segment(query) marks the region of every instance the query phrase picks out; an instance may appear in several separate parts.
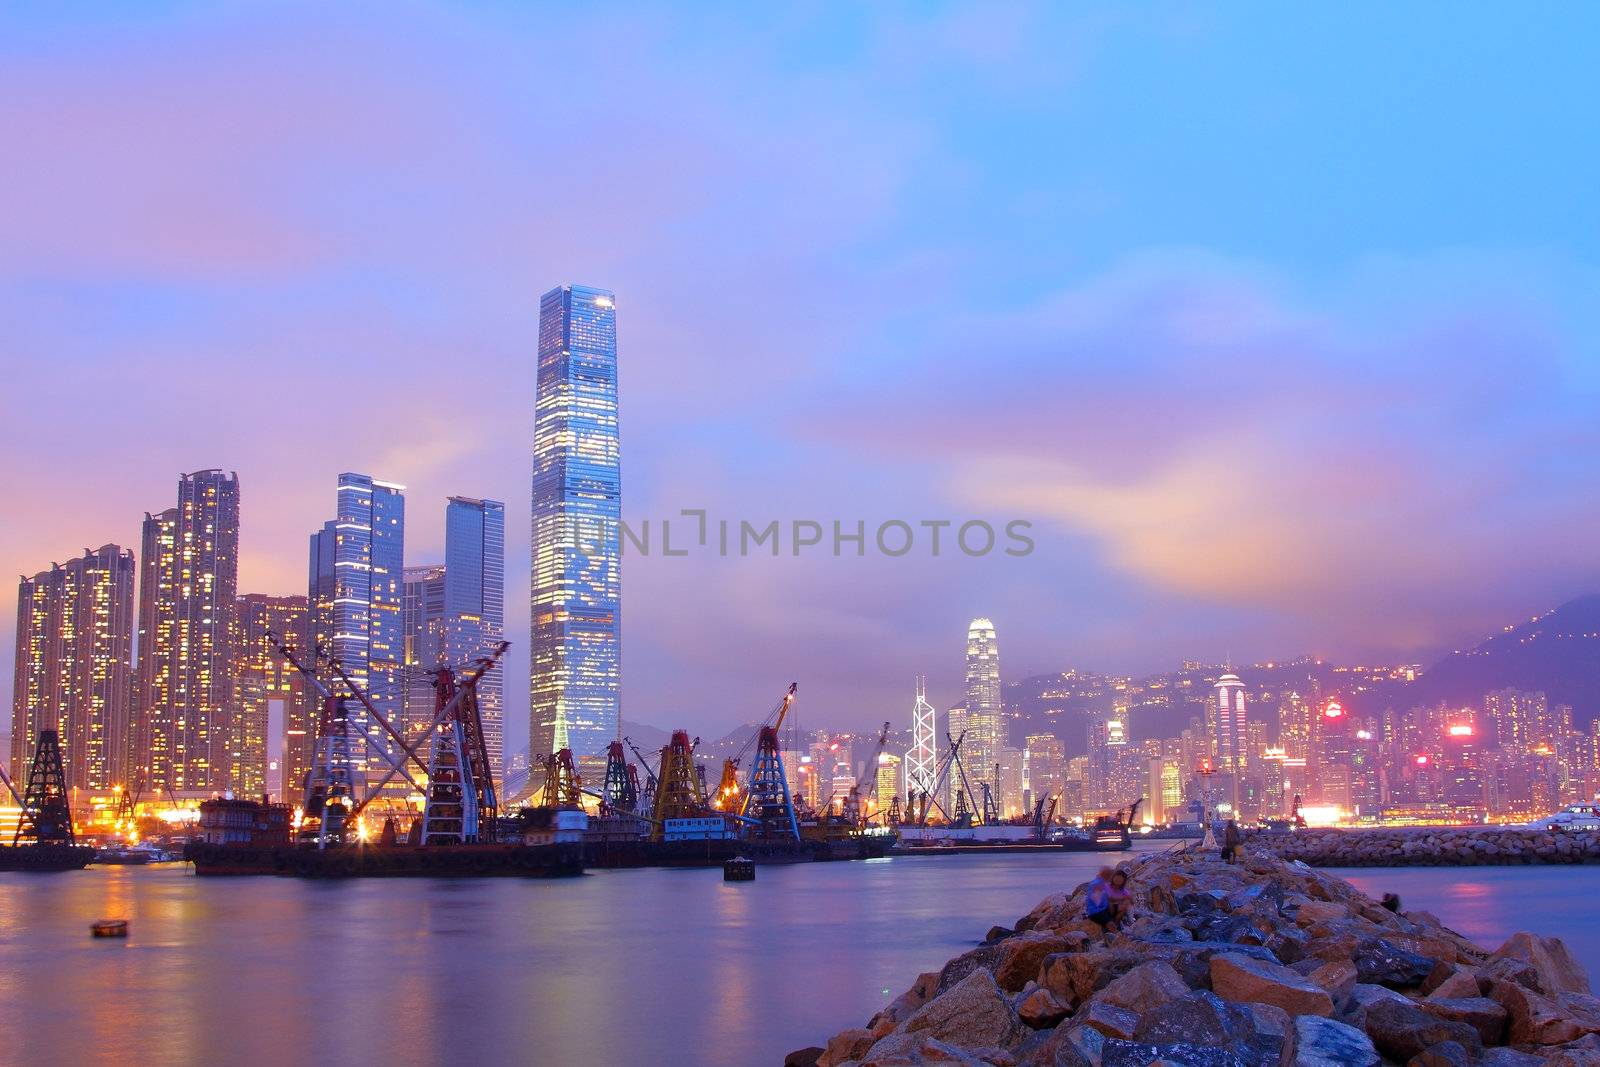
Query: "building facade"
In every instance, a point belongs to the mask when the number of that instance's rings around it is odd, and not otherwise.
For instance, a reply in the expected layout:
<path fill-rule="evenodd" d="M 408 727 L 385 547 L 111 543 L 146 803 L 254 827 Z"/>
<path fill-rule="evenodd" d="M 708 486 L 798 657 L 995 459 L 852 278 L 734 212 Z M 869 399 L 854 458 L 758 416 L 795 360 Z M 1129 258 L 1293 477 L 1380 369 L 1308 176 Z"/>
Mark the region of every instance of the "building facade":
<path fill-rule="evenodd" d="M 141 772 L 129 787 L 194 793 L 222 791 L 232 787 L 230 745 L 232 728 L 233 668 L 232 643 L 238 579 L 240 515 L 240 489 L 237 475 L 213 469 L 180 476 L 177 507 L 146 515 L 142 529 L 138 623 L 136 756 Z"/>
<path fill-rule="evenodd" d="M 1226 800 L 1232 813 L 1239 813 L 1240 807 L 1242 778 L 1248 773 L 1248 722 L 1245 684 L 1236 674 L 1229 672 L 1222 675 L 1214 685 L 1212 699 L 1208 706 L 1207 726 L 1216 762 L 1215 769 L 1217 774 L 1226 776 L 1226 780 L 1218 784 L 1226 791 Z"/>
<path fill-rule="evenodd" d="M 309 649 L 309 611 L 305 596 L 273 596 L 252 593 L 241 596 L 237 602 L 234 647 L 234 705 L 230 776 L 235 794 L 252 798 L 271 791 L 295 804 L 300 800 L 311 756 L 315 720 L 306 720 L 304 709 L 315 706 L 314 690 L 293 665 L 274 648 L 273 637 L 300 653 Z M 271 745 L 271 725 L 275 717 L 282 727 L 278 746 Z M 277 775 L 270 774 L 273 747 L 277 747 Z"/>
<path fill-rule="evenodd" d="M 436 564 L 406 566 L 403 571 L 403 599 L 402 622 L 406 687 L 402 732 L 409 740 L 424 732 L 435 710 L 434 670 L 445 661 L 444 644 L 445 612 L 445 566 Z"/>
<path fill-rule="evenodd" d="M 498 501 L 452 496 L 447 502 L 445 547 L 446 563 L 443 581 L 444 653 L 446 661 L 461 668 L 492 652 L 504 635 L 504 563 L 505 521 L 504 504 Z M 497 776 L 503 776 L 503 664 L 497 662 L 480 680 L 477 687 L 478 704 L 491 768 Z"/>
<path fill-rule="evenodd" d="M 991 790 L 1000 791 L 1001 783 L 997 780 L 996 766 L 1006 739 L 1002 704 L 998 648 L 994 625 L 988 618 L 980 618 L 972 620 L 967 636 L 965 682 L 966 699 L 963 723 L 967 735 L 961 750 L 961 758 L 974 791 L 978 791 L 978 780 L 989 782 Z M 997 794 L 996 803 L 1001 803 L 1003 798 Z"/>
<path fill-rule="evenodd" d="M 404 638 L 402 630 L 405 511 L 404 486 L 374 479 L 369 475 L 347 472 L 338 476 L 337 515 L 309 538 L 308 598 L 314 642 L 367 692 L 375 708 L 391 725 L 398 722 L 405 707 Z M 399 750 L 381 728 L 363 715 L 361 719 L 372 742 L 398 760 Z M 343 691 L 329 664 L 322 663 L 317 672 L 335 692 Z M 367 763 L 364 752 L 356 754 L 357 764 Z"/>
<path fill-rule="evenodd" d="M 620 456 L 618 421 L 617 360 L 614 299 L 610 291 L 565 285 L 543 295 L 540 305 L 532 473 L 531 645 L 530 650 L 530 758 L 535 767 L 552 752 L 568 746 L 580 757 L 602 751 L 618 729 L 621 667 Z"/>
<path fill-rule="evenodd" d="M 58 730 L 69 788 L 101 790 L 125 783 L 132 746 L 131 715 L 135 564 L 133 553 L 111 543 L 19 582 L 10 766 L 16 769 L 20 789 L 41 729 Z"/>

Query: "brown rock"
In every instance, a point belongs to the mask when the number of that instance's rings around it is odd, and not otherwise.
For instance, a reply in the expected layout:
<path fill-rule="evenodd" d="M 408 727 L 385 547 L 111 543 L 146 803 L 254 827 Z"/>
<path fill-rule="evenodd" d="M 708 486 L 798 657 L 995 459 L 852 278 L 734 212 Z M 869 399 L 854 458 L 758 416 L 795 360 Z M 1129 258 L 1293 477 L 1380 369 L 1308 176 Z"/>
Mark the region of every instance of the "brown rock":
<path fill-rule="evenodd" d="M 860 1061 L 860 1067 L 921 1067 L 934 1064 L 949 1065 L 953 1067 L 979 1067 L 983 1062 L 975 1053 L 935 1039 L 924 1033 L 898 1033 L 876 1042 Z"/>
<path fill-rule="evenodd" d="M 850 1061 L 856 1061 L 870 1049 L 877 1039 L 866 1029 L 856 1028 L 842 1031 L 830 1038 L 825 1050 L 817 1061 L 817 1067 L 834 1067 Z"/>
<path fill-rule="evenodd" d="M 1443 1041 L 1412 1057 L 1407 1063 L 1407 1067 L 1471 1067 L 1475 1059 L 1460 1043 L 1453 1041 Z"/>
<path fill-rule="evenodd" d="M 1506 957 L 1491 960 L 1475 969 L 1482 995 L 1491 995 L 1492 986 L 1498 981 L 1508 981 L 1519 985 L 1533 992 L 1542 994 L 1548 992 L 1536 970 L 1525 961 Z"/>
<path fill-rule="evenodd" d="M 1452 1041 L 1458 1043 L 1475 1057 L 1482 1052 L 1482 1039 L 1474 1028 L 1465 1023 L 1450 1021 L 1433 1016 L 1409 1003 L 1385 1000 L 1372 1005 L 1366 1012 L 1365 1028 L 1379 1052 L 1388 1058 L 1404 1062 L 1441 1042 Z"/>
<path fill-rule="evenodd" d="M 1341 903 L 1308 900 L 1300 905 L 1295 917 L 1296 924 L 1302 927 L 1308 927 L 1320 923 L 1325 923 L 1350 918 L 1350 909 Z"/>
<path fill-rule="evenodd" d="M 1211 988 L 1224 999 L 1241 1002 L 1256 1002 L 1275 1005 L 1294 1015 L 1331 1015 L 1333 1010 L 1332 998 L 1327 990 L 1283 966 L 1234 954 L 1223 954 L 1212 957 L 1210 964 Z"/>
<path fill-rule="evenodd" d="M 1481 997 L 1449 998 L 1429 997 L 1418 1003 L 1419 1007 L 1437 1017 L 1468 1024 L 1476 1029 L 1485 1045 L 1498 1045 L 1503 1043 L 1508 1014 L 1505 1008 L 1495 1000 Z"/>
<path fill-rule="evenodd" d="M 824 1052 L 823 1048 L 815 1046 L 805 1048 L 788 1053 L 785 1057 L 783 1067 L 816 1067 L 818 1060 Z"/>
<path fill-rule="evenodd" d="M 1515 982 L 1499 981 L 1492 984 L 1490 996 L 1505 1008 L 1509 1016 L 1507 1040 L 1512 1045 L 1559 1045 L 1576 1039 L 1588 1033 L 1600 1032 L 1600 1002 L 1580 994 L 1566 994 L 1549 997 L 1542 996 Z"/>
<path fill-rule="evenodd" d="M 1528 963 L 1539 975 L 1545 992 L 1589 994 L 1591 990 L 1587 973 L 1560 938 L 1540 936 L 1525 932 L 1514 933 L 1493 955 L 1492 959 L 1510 958 Z"/>
<path fill-rule="evenodd" d="M 1482 995 L 1477 975 L 1469 969 L 1451 965 L 1445 965 L 1451 967 L 1450 973 L 1429 991 L 1427 999 L 1457 999 L 1478 997 Z"/>
<path fill-rule="evenodd" d="M 1041 967 L 1038 982 L 1070 1006 L 1076 1006 L 1096 991 L 1143 962 L 1144 958 L 1136 953 L 1102 950 L 1093 952 L 1079 952 L 1052 954 L 1046 957 Z"/>
<path fill-rule="evenodd" d="M 1041 932 L 1016 935 L 1005 940 L 1000 944 L 1000 955 L 994 969 L 997 985 L 1009 992 L 1018 992 L 1029 981 L 1038 978 L 1043 960 L 1052 953 L 1071 952 L 1080 949 L 1087 940 L 1087 935 L 1075 931 L 1063 934 Z"/>
<path fill-rule="evenodd" d="M 1357 982 L 1357 969 L 1353 962 L 1345 960 L 1337 960 L 1324 963 L 1306 975 L 1307 980 L 1327 991 L 1333 1001 L 1340 1002 L 1349 996 Z M 1472 983 L 1476 991 L 1476 983 L 1475 978 Z"/>
<path fill-rule="evenodd" d="M 918 1010 L 904 1025 L 905 1033 L 926 1032 L 935 1039 L 966 1048 L 990 1045 L 1007 1049 L 1022 1040 L 1024 1028 L 988 971 L 979 968 Z"/>
<path fill-rule="evenodd" d="M 1094 995 L 1094 1001 L 1141 1013 L 1188 994 L 1190 989 L 1175 969 L 1168 963 L 1157 960 L 1142 963 L 1115 979 Z"/>
<path fill-rule="evenodd" d="M 1119 1007 L 1095 998 L 1084 1005 L 1073 1020 L 1074 1025 L 1081 1025 L 1093 1028 L 1108 1037 L 1132 1039 L 1141 1017 L 1138 1012 Z"/>
<path fill-rule="evenodd" d="M 1018 1015 L 1022 1022 L 1033 1029 L 1046 1029 L 1053 1028 L 1070 1014 L 1070 1009 L 1048 989 L 1040 987 L 1033 990 L 1024 996 L 1018 1005 Z"/>

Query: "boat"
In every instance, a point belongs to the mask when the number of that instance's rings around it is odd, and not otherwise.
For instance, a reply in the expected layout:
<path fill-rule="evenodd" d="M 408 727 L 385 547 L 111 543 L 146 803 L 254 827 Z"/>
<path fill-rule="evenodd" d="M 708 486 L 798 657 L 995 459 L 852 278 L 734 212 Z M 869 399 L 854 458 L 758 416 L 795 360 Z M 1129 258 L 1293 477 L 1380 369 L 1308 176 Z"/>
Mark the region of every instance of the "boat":
<path fill-rule="evenodd" d="M 1534 821 L 1527 824 L 1530 829 L 1558 832 L 1580 832 L 1600 830 L 1600 809 L 1593 803 L 1574 803 L 1544 819 Z"/>
<path fill-rule="evenodd" d="M 92 847 L 72 844 L 40 843 L 0 847 L 0 871 L 27 871 L 50 872 L 84 869 L 93 859 L 96 851 Z"/>
<path fill-rule="evenodd" d="M 108 846 L 95 851 L 92 862 L 98 865 L 144 865 L 153 861 L 154 855 L 151 850 L 119 846 Z"/>
<path fill-rule="evenodd" d="M 104 919 L 95 922 L 91 926 L 92 936 L 98 938 L 126 938 L 128 931 L 128 920 L 112 919 Z"/>
<path fill-rule="evenodd" d="M 185 858 L 194 863 L 197 875 L 269 875 L 309 878 L 388 877 L 560 877 L 582 875 L 584 868 L 582 843 L 566 842 L 546 845 L 480 844 L 412 846 L 337 845 L 322 850 L 310 845 L 263 845 L 192 842 L 185 849 Z"/>
<path fill-rule="evenodd" d="M 737 882 L 754 881 L 756 876 L 755 863 L 751 860 L 741 855 L 727 861 L 723 865 L 723 875 L 724 881 Z"/>

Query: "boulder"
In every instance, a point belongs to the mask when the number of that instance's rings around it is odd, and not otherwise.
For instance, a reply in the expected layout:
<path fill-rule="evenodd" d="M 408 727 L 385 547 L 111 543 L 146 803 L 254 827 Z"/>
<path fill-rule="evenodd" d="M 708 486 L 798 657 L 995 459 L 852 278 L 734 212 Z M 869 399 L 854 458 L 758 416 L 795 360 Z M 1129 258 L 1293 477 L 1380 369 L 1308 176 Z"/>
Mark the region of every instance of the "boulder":
<path fill-rule="evenodd" d="M 1040 987 L 1030 991 L 1020 1000 L 1017 1007 L 1018 1015 L 1023 1023 L 1033 1029 L 1052 1029 L 1071 1013 L 1069 1008 L 1047 989 Z"/>
<path fill-rule="evenodd" d="M 1600 1030 L 1600 1000 L 1583 994 L 1557 994 L 1548 997 L 1538 994 L 1515 982 L 1497 981 L 1491 987 L 1490 996 L 1506 1009 L 1509 1017 L 1507 1036 L 1508 1043 L 1514 1045 L 1561 1045 Z"/>
<path fill-rule="evenodd" d="M 1460 1044 L 1454 1041 L 1445 1041 L 1434 1045 L 1412 1057 L 1407 1063 L 1407 1067 L 1471 1067 L 1476 1058 Z"/>
<path fill-rule="evenodd" d="M 1507 1047 L 1486 1049 L 1478 1067 L 1542 1067 L 1547 1063 L 1546 1059 L 1525 1052 Z"/>
<path fill-rule="evenodd" d="M 840 1064 L 859 1060 L 873 1045 L 877 1039 L 867 1029 L 855 1028 L 842 1031 L 830 1038 L 826 1048 L 816 1062 L 817 1067 L 836 1067 Z"/>
<path fill-rule="evenodd" d="M 1363 941 L 1352 957 L 1356 965 L 1360 983 L 1375 984 L 1397 989 L 1419 986 L 1429 975 L 1434 966 L 1434 959 L 1401 948 L 1385 938 L 1373 938 Z"/>
<path fill-rule="evenodd" d="M 1469 969 L 1452 965 L 1443 965 L 1449 967 L 1449 973 L 1434 985 L 1428 993 L 1427 999 L 1457 999 L 1481 996 L 1482 992 L 1477 975 Z"/>
<path fill-rule="evenodd" d="M 1430 997 L 1418 1002 L 1418 1006 L 1430 1014 L 1440 1018 L 1468 1024 L 1476 1030 L 1485 1045 L 1498 1045 L 1503 1043 L 1508 1017 L 1507 1010 L 1495 1000 L 1482 997 L 1444 998 Z"/>
<path fill-rule="evenodd" d="M 1286 1015 L 1274 1024 L 1258 1017 L 1243 1005 L 1228 1002 L 1213 993 L 1201 990 L 1147 1012 L 1139 1018 L 1133 1040 L 1141 1044 L 1168 1048 L 1182 1044 L 1227 1050 L 1246 1063 L 1280 1063 L 1287 1040 Z"/>
<path fill-rule="evenodd" d="M 1054 953 L 1071 952 L 1081 948 L 1088 938 L 1076 931 L 1064 934 L 1033 932 L 1015 935 L 1004 940 L 999 947 L 999 954 L 994 967 L 995 979 L 1000 988 L 1009 992 L 1019 992 L 1027 982 L 1038 978 L 1044 958 Z"/>
<path fill-rule="evenodd" d="M 1409 1003 L 1384 999 L 1368 1008 L 1365 1019 L 1365 1030 L 1380 1053 L 1387 1058 L 1403 1062 L 1442 1041 L 1456 1041 L 1475 1056 L 1481 1054 L 1483 1043 L 1477 1031 L 1469 1024 L 1437 1018 Z"/>
<path fill-rule="evenodd" d="M 1106 1039 L 1102 1050 L 1101 1067 L 1241 1067 L 1250 1061 L 1242 1060 L 1233 1050 L 1183 1043 L 1161 1045 Z"/>
<path fill-rule="evenodd" d="M 1164 961 L 1154 960 L 1138 965 L 1106 985 L 1092 996 L 1095 1001 L 1137 1012 L 1144 1012 L 1189 994 L 1189 986 L 1172 966 Z"/>
<path fill-rule="evenodd" d="M 1360 1029 L 1321 1016 L 1302 1016 L 1295 1019 L 1295 1067 L 1378 1067 L 1381 1061 L 1370 1038 Z"/>
<path fill-rule="evenodd" d="M 1140 1013 L 1104 1002 L 1097 998 L 1086 1003 L 1073 1019 L 1073 1024 L 1090 1027 L 1109 1037 L 1132 1038 L 1140 1020 Z"/>
<path fill-rule="evenodd" d="M 1101 950 L 1092 952 L 1057 953 L 1046 956 L 1041 966 L 1038 981 L 1069 1006 L 1076 1006 L 1095 992 L 1145 961 L 1145 957 L 1137 953 L 1124 951 Z"/>
<path fill-rule="evenodd" d="M 1325 962 L 1305 976 L 1308 981 L 1326 990 L 1333 1002 L 1341 1002 L 1350 995 L 1358 981 L 1358 971 L 1353 962 L 1341 960 Z M 1472 979 L 1473 989 L 1476 990 L 1476 980 Z"/>
<path fill-rule="evenodd" d="M 1210 963 L 1211 988 L 1220 996 L 1230 1001 L 1253 1002 L 1275 1005 L 1294 1015 L 1310 1014 L 1327 1016 L 1332 1014 L 1333 1002 L 1327 989 L 1279 964 L 1263 962 L 1234 954 L 1212 956 Z M 1349 985 L 1355 986 L 1353 973 Z"/>
<path fill-rule="evenodd" d="M 1278 1067 L 1289 1067 L 1293 1062 L 1295 1043 L 1295 1019 L 1287 1012 L 1275 1006 L 1257 1003 L 1243 1005 L 1250 1013 L 1257 1037 L 1252 1043 L 1265 1050 L 1272 1045 L 1279 1046 Z M 1271 1067 L 1271 1060 L 1264 1050 L 1263 1057 L 1264 1067 Z"/>
<path fill-rule="evenodd" d="M 976 970 L 983 969 L 992 973 L 999 960 L 1003 947 L 1003 943 L 983 945 L 948 961 L 941 971 L 936 992 L 941 994 L 966 978 Z"/>
<path fill-rule="evenodd" d="M 1308 900 L 1299 905 L 1294 917 L 1296 924 L 1302 927 L 1308 927 L 1318 923 L 1330 922 L 1350 918 L 1350 909 L 1341 903 Z"/>
<path fill-rule="evenodd" d="M 979 1067 L 985 1062 L 976 1054 L 976 1050 L 965 1050 L 931 1037 L 925 1033 L 897 1033 L 884 1038 L 873 1044 L 860 1060 L 860 1067 L 921 1067 L 934 1064 L 947 1065 L 951 1067 Z"/>
<path fill-rule="evenodd" d="M 790 1052 L 785 1057 L 783 1067 L 816 1067 L 819 1059 L 825 1051 L 823 1047 L 812 1046 Z"/>
<path fill-rule="evenodd" d="M 1529 964 L 1538 974 L 1545 992 L 1590 994 L 1591 990 L 1588 975 L 1561 939 L 1520 932 L 1514 934 L 1492 954 L 1492 959 L 1515 959 Z"/>
<path fill-rule="evenodd" d="M 1489 995 L 1494 983 L 1502 981 L 1511 982 L 1536 993 L 1548 993 L 1537 970 L 1525 961 L 1507 957 L 1490 960 L 1475 970 L 1482 995 Z"/>
<path fill-rule="evenodd" d="M 904 1025 L 905 1033 L 925 1032 L 937 1040 L 967 1048 L 991 1045 L 1007 1049 L 1020 1042 L 1025 1029 L 987 970 L 978 969 L 919 1009 Z"/>
<path fill-rule="evenodd" d="M 1065 1024 L 1046 1034 L 1035 1035 L 1041 1039 L 1036 1045 L 1028 1046 L 1021 1060 L 1024 1067 L 1101 1067 L 1105 1036 L 1098 1031 L 1088 1027 Z"/>

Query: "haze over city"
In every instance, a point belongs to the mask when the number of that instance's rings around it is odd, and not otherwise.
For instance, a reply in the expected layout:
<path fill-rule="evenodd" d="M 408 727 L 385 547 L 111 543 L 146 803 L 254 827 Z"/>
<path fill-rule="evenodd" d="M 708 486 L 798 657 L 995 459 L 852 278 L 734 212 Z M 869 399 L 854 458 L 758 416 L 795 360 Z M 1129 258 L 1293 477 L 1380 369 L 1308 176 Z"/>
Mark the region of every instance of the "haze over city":
<path fill-rule="evenodd" d="M 624 519 L 636 526 L 694 509 L 749 522 L 1031 521 L 1031 555 L 628 556 L 625 561 L 623 716 L 712 734 L 757 717 L 797 678 L 808 725 L 858 726 L 907 715 L 912 676 L 926 673 L 937 705 L 960 697 L 967 622 L 994 618 L 1006 680 L 1073 667 L 1131 672 L 1315 654 L 1350 662 L 1422 663 L 1600 585 L 1600 505 L 1594 491 L 1600 416 L 1595 287 L 1597 150 L 1554 103 L 1593 91 L 1581 33 L 1554 35 L 1477 10 L 1419 5 L 1388 14 L 1384 33 L 1327 11 L 1280 23 L 1244 11 L 1185 11 L 1156 22 L 1046 6 L 786 11 L 757 27 L 734 5 L 688 21 L 641 8 L 622 27 L 572 11 L 408 9 L 405 30 L 345 11 L 226 8 L 0 15 L 0 135 L 13 150 L 0 226 L 0 317 L 7 323 L 0 487 L 17 512 L 0 532 L 0 563 L 21 575 L 107 542 L 135 546 L 143 513 L 169 507 L 179 471 L 237 470 L 242 494 L 240 592 L 305 593 L 305 536 L 331 515 L 339 472 L 361 471 L 408 487 L 407 564 L 442 560 L 444 498 L 464 494 L 506 502 L 507 678 L 526 678 L 529 472 L 539 294 L 571 282 L 616 293 Z M 507 745 L 526 743 L 527 687 L 506 685 Z M 0 677 L 8 705 L 15 620 L 0 620 Z M 1520 56 L 1514 86 L 1483 75 Z"/>

